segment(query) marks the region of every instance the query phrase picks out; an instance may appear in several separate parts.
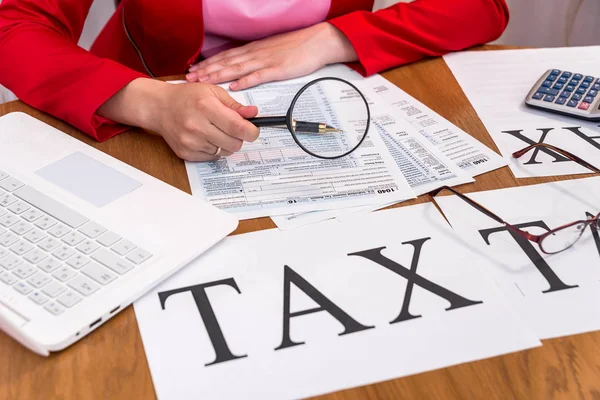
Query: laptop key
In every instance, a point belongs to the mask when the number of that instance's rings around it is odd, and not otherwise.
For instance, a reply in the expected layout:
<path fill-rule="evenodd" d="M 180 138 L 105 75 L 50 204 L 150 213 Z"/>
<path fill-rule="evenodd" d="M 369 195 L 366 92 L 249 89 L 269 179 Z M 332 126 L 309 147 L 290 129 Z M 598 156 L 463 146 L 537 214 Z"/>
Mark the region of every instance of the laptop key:
<path fill-rule="evenodd" d="M 65 293 L 64 293 L 57 298 L 57 302 L 68 308 L 69 308 L 80 302 L 82 299 L 82 297 L 73 291 L 71 290 L 70 290 Z"/>
<path fill-rule="evenodd" d="M 32 225 L 24 221 L 20 221 L 10 227 L 10 230 L 14 232 L 19 235 L 23 235 L 33 229 Z"/>
<path fill-rule="evenodd" d="M 29 222 L 33 222 L 45 215 L 40 211 L 36 209 L 32 208 L 31 208 L 25 212 L 20 216 Z"/>
<path fill-rule="evenodd" d="M 1 259 L 0 260 L 0 266 L 7 270 L 11 270 L 15 268 L 23 263 L 23 260 L 19 257 L 13 254 L 9 254 L 9 255 Z"/>
<path fill-rule="evenodd" d="M 37 269 L 34 265 L 27 263 L 23 263 L 12 270 L 13 274 L 17 276 L 22 279 L 25 279 L 36 273 Z"/>
<path fill-rule="evenodd" d="M 8 192 L 12 192 L 24 186 L 24 184 L 20 181 L 13 177 L 9 177 L 0 181 L 0 187 Z"/>
<path fill-rule="evenodd" d="M 36 288 L 41 288 L 52 280 L 49 276 L 44 273 L 40 272 L 37 272 L 26 281 L 31 285 Z"/>
<path fill-rule="evenodd" d="M 29 293 L 34 289 L 26 283 L 24 282 L 19 282 L 12 286 L 18 292 L 24 295 L 28 294 Z"/>
<path fill-rule="evenodd" d="M 1 235 L 0 236 L 0 245 L 5 246 L 3 247 L 8 247 L 19 241 L 20 237 L 14 233 L 12 232 L 7 232 Z"/>
<path fill-rule="evenodd" d="M 8 209 L 9 210 L 15 214 L 21 214 L 31 208 L 31 206 L 26 203 L 22 201 L 18 201 L 9 206 Z"/>
<path fill-rule="evenodd" d="M 42 288 L 42 292 L 48 296 L 52 298 L 56 297 L 62 293 L 67 290 L 66 287 L 55 281 L 53 281 L 48 284 Z"/>
<path fill-rule="evenodd" d="M 33 264 L 36 264 L 48 257 L 47 253 L 38 248 L 35 248 L 24 255 L 25 260 Z"/>
<path fill-rule="evenodd" d="M 0 180 L 2 180 L 8 177 L 9 175 L 1 170 L 0 171 Z"/>
<path fill-rule="evenodd" d="M 122 256 L 126 255 L 127 254 L 136 248 L 137 246 L 131 242 L 125 239 L 123 239 L 111 247 L 112 250 L 118 254 Z"/>
<path fill-rule="evenodd" d="M 127 259 L 138 265 L 142 263 L 151 257 L 152 257 L 152 254 L 147 251 L 143 249 L 138 247 L 133 251 L 126 256 Z"/>
<path fill-rule="evenodd" d="M 75 254 L 75 250 L 67 245 L 63 245 L 58 248 L 52 252 L 52 256 L 53 255 L 60 260 L 63 261 Z"/>
<path fill-rule="evenodd" d="M 64 312 L 64 308 L 55 301 L 49 301 L 43 308 L 55 316 L 59 315 Z"/>
<path fill-rule="evenodd" d="M 61 246 L 61 242 L 58 240 L 51 237 L 47 237 L 47 238 L 39 243 L 38 242 L 38 247 L 48 252 L 54 251 L 57 248 Z"/>
<path fill-rule="evenodd" d="M 84 240 L 85 238 L 83 235 L 76 231 L 73 231 L 68 234 L 64 236 L 63 236 L 61 240 L 65 243 L 71 246 L 74 246 L 78 244 Z"/>
<path fill-rule="evenodd" d="M 37 305 L 41 305 L 45 303 L 50 299 L 39 291 L 35 290 L 27 297 L 31 300 Z"/>
<path fill-rule="evenodd" d="M 54 271 L 60 267 L 64 265 L 53 257 L 49 257 L 42 260 L 42 261 L 37 264 L 38 268 L 48 273 L 50 273 Z"/>
<path fill-rule="evenodd" d="M 34 229 L 23 236 L 24 238 L 30 242 L 35 244 L 39 242 L 47 237 L 45 233 L 42 231 L 36 228 L 34 228 Z"/>
<path fill-rule="evenodd" d="M 7 249 L 0 247 L 0 259 L 8 255 L 9 253 L 9 251 Z"/>
<path fill-rule="evenodd" d="M 56 220 L 48 216 L 45 216 L 35 221 L 34 225 L 43 230 L 46 230 L 57 224 Z"/>
<path fill-rule="evenodd" d="M 14 196 L 8 193 L 3 193 L 5 194 L 0 195 L 0 206 L 5 207 L 7 207 L 14 203 L 18 201 L 18 199 Z"/>
<path fill-rule="evenodd" d="M 107 231 L 107 229 L 100 225 L 92 221 L 90 221 L 79 229 L 79 231 L 88 237 L 94 239 L 101 235 L 102 234 Z"/>
<path fill-rule="evenodd" d="M 73 268 L 78 269 L 80 269 L 86 265 L 91 262 L 91 260 L 83 255 L 81 254 L 76 254 L 67 260 L 66 263 L 67 264 Z"/>
<path fill-rule="evenodd" d="M 116 243 L 117 241 L 121 240 L 121 236 L 120 236 L 115 233 L 110 231 L 105 233 L 96 240 L 102 245 L 106 247 L 109 247 Z"/>
<path fill-rule="evenodd" d="M 77 228 L 86 223 L 89 219 L 46 195 L 36 190 L 29 186 L 24 186 L 14 191 L 14 195 L 29 203 L 72 228 Z"/>
<path fill-rule="evenodd" d="M 83 254 L 88 255 L 90 254 L 99 248 L 99 246 L 95 241 L 91 240 L 85 240 L 76 247 L 76 249 L 83 253 Z"/>
<path fill-rule="evenodd" d="M 77 273 L 70 268 L 69 267 L 65 267 L 63 266 L 55 271 L 52 275 L 54 277 L 60 281 L 65 282 L 69 280 L 77 275 Z"/>
<path fill-rule="evenodd" d="M 130 263 L 122 259 L 114 253 L 108 250 L 104 249 L 99 249 L 99 250 L 91 254 L 91 258 L 96 261 L 121 275 L 127 272 L 133 268 L 133 264 Z"/>
<path fill-rule="evenodd" d="M 5 227 L 9 227 L 15 224 L 19 221 L 19 217 L 13 214 L 8 213 L 1 217 L 0 218 L 0 225 L 4 226 Z"/>
<path fill-rule="evenodd" d="M 103 285 L 105 285 L 111 282 L 117 278 L 117 275 L 105 268 L 96 263 L 91 263 L 83 268 L 81 272 L 95 281 Z"/>
<path fill-rule="evenodd" d="M 11 273 L 7 271 L 4 271 L 0 273 L 0 281 L 1 281 L 8 285 L 12 285 L 18 281 L 19 280 L 16 276 Z"/>
<path fill-rule="evenodd" d="M 12 251 L 16 254 L 20 256 L 26 253 L 32 249 L 33 249 L 33 245 L 24 240 L 21 240 L 11 246 L 10 249 Z"/>
<path fill-rule="evenodd" d="M 63 224 L 60 223 L 55 225 L 47 231 L 49 234 L 57 238 L 60 238 L 70 232 L 69 228 Z"/>
<path fill-rule="evenodd" d="M 74 289 L 85 296 L 89 296 L 100 288 L 98 285 L 91 280 L 81 275 L 77 275 L 66 284 L 70 287 Z"/>

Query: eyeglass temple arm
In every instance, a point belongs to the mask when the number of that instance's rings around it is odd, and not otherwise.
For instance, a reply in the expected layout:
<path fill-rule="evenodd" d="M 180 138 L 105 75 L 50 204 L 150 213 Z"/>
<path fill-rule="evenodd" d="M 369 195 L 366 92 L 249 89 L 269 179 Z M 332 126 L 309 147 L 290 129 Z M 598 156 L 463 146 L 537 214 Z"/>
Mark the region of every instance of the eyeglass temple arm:
<path fill-rule="evenodd" d="M 589 169 L 597 173 L 600 173 L 600 169 L 597 168 L 584 160 L 573 154 L 567 151 L 549 144 L 545 143 L 535 143 L 520 150 L 513 153 L 512 156 L 517 159 L 521 157 L 534 148 L 541 147 L 545 148 L 550 149 Z"/>
<path fill-rule="evenodd" d="M 461 193 L 448 186 L 444 186 L 428 193 L 432 198 L 433 202 L 437 204 L 435 200 L 435 196 L 444 190 L 448 190 L 476 209 L 495 221 L 500 223 L 504 225 L 509 229 L 514 231 L 528 240 L 535 242 L 539 242 L 541 236 L 533 235 L 526 231 L 520 229 L 508 223 L 501 218 L 497 215 L 473 200 Z M 439 206 L 438 207 L 446 219 L 447 220 L 447 218 Z"/>

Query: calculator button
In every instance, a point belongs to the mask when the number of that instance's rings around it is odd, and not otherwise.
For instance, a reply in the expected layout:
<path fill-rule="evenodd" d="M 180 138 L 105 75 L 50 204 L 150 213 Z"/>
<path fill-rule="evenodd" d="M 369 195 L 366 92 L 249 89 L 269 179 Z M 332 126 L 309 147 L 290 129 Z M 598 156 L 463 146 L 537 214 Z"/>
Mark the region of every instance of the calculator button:
<path fill-rule="evenodd" d="M 573 79 L 580 80 L 584 77 L 580 74 L 575 74 L 573 77 Z"/>
<path fill-rule="evenodd" d="M 566 71 L 564 72 L 563 72 L 561 76 L 563 77 L 567 77 L 568 78 L 572 76 L 572 73 L 567 71 Z"/>
<path fill-rule="evenodd" d="M 567 106 L 572 107 L 576 107 L 578 103 L 578 102 L 574 100 L 570 100 L 567 104 Z"/>
<path fill-rule="evenodd" d="M 563 105 L 566 103 L 567 99 L 564 97 L 558 97 L 555 102 L 556 104 Z"/>
<path fill-rule="evenodd" d="M 590 103 L 582 102 L 579 106 L 578 108 L 582 110 L 588 110 L 590 106 Z"/>
<path fill-rule="evenodd" d="M 567 77 L 560 77 L 559 79 L 558 77 L 558 82 L 563 84 L 567 83 L 568 79 Z"/>
<path fill-rule="evenodd" d="M 537 92 L 554 96 L 558 95 L 558 94 L 560 91 L 556 89 L 553 89 L 544 87 L 540 87 Z"/>
<path fill-rule="evenodd" d="M 593 85 L 592 88 L 592 89 L 597 91 L 600 90 L 600 83 L 597 83 Z"/>
<path fill-rule="evenodd" d="M 586 76 L 584 79 L 585 82 L 591 82 L 595 79 L 591 76 Z"/>
<path fill-rule="evenodd" d="M 572 99 L 573 100 L 577 100 L 577 101 L 581 100 L 582 96 L 581 94 L 573 94 Z"/>
<path fill-rule="evenodd" d="M 591 90 L 588 92 L 588 96 L 595 97 L 598 93 L 598 91 L 596 90 Z"/>
<path fill-rule="evenodd" d="M 542 86 L 545 87 L 551 87 L 553 83 L 552 81 L 546 80 L 547 81 L 543 82 Z"/>
<path fill-rule="evenodd" d="M 565 90 L 565 91 L 562 92 L 560 96 L 561 97 L 566 98 L 570 97 L 571 93 Z"/>
<path fill-rule="evenodd" d="M 536 100 L 540 100 L 544 98 L 544 95 L 545 94 L 537 92 L 539 93 L 536 93 L 531 97 Z"/>
<path fill-rule="evenodd" d="M 558 76 L 556 74 L 553 74 L 549 75 L 546 79 L 551 81 L 555 81 L 556 80 Z"/>
<path fill-rule="evenodd" d="M 551 88 L 556 89 L 558 89 L 559 90 L 563 88 L 565 86 L 561 83 L 557 83 Z"/>
<path fill-rule="evenodd" d="M 555 100 L 555 96 L 547 95 L 546 95 L 544 99 L 545 102 L 553 102 Z"/>
<path fill-rule="evenodd" d="M 583 100 L 583 102 L 588 103 L 592 103 L 594 101 L 594 97 L 590 96 L 586 96 Z"/>
<path fill-rule="evenodd" d="M 565 88 L 566 91 L 571 92 L 575 90 L 575 87 L 571 85 L 567 85 Z"/>
<path fill-rule="evenodd" d="M 574 79 L 570 81 L 569 84 L 570 85 L 571 85 L 575 87 L 577 87 L 579 84 L 579 80 L 576 80 Z"/>
<path fill-rule="evenodd" d="M 586 89 L 590 87 L 590 83 L 589 82 L 585 82 L 585 81 L 581 83 L 580 88 L 584 88 Z"/>
<path fill-rule="evenodd" d="M 557 69 L 553 69 L 551 72 L 551 74 L 555 74 L 558 75 L 562 72 L 561 71 Z"/>
<path fill-rule="evenodd" d="M 583 95 L 584 94 L 586 93 L 586 89 L 582 88 L 578 88 L 580 89 L 577 89 L 576 93 L 579 94 Z"/>

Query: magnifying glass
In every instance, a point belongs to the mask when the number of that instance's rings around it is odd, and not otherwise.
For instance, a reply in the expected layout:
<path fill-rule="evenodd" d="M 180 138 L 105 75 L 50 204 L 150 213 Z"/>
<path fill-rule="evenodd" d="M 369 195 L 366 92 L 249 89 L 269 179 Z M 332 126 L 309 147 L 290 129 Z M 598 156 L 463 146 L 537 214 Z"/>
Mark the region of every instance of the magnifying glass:
<path fill-rule="evenodd" d="M 307 153 L 315 157 L 323 159 L 336 159 L 349 155 L 361 145 L 367 136 L 370 124 L 370 111 L 368 103 L 363 94 L 351 83 L 342 79 L 333 77 L 325 77 L 311 81 L 301 88 L 293 99 L 285 116 L 267 116 L 247 119 L 257 127 L 277 127 L 286 128 L 290 131 L 295 142 Z"/>

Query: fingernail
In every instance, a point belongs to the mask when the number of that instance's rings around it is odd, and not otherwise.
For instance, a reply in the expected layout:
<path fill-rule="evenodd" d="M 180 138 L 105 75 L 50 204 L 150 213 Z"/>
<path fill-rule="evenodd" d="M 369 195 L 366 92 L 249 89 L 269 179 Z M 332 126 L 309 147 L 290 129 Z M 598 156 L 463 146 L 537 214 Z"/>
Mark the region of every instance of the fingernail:
<path fill-rule="evenodd" d="M 234 82 L 230 84 L 230 89 L 234 90 L 238 89 L 239 85 L 239 83 L 238 82 Z"/>
<path fill-rule="evenodd" d="M 209 76 L 205 75 L 206 76 L 203 76 L 197 79 L 201 82 L 207 82 L 209 80 Z"/>
<path fill-rule="evenodd" d="M 194 72 L 192 72 L 186 75 L 186 79 L 189 81 L 193 81 L 196 80 L 197 76 L 198 75 Z"/>
<path fill-rule="evenodd" d="M 198 67 L 198 65 L 194 65 L 188 69 L 190 70 L 188 71 L 192 72 L 197 71 Z"/>

